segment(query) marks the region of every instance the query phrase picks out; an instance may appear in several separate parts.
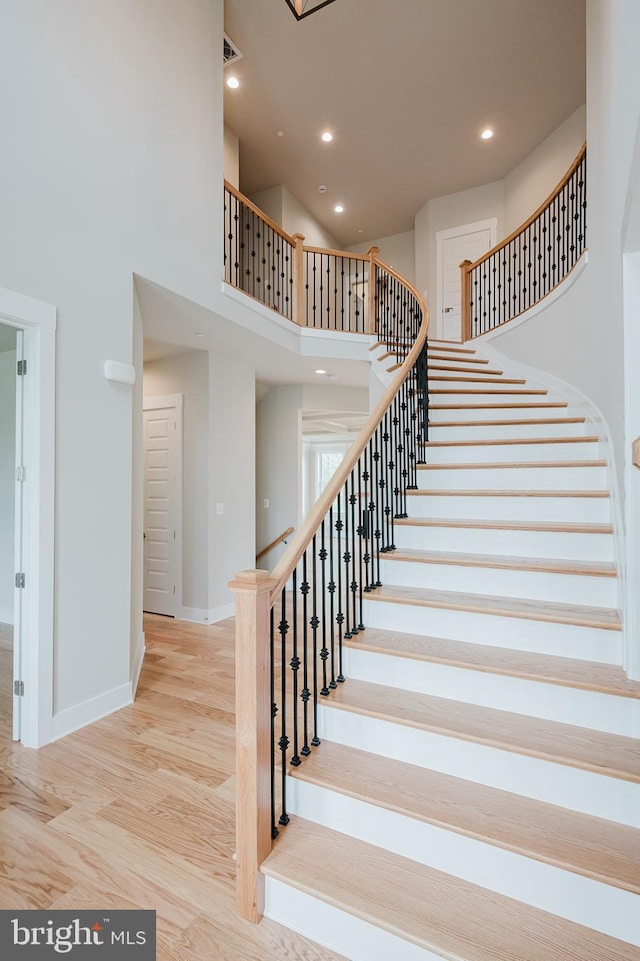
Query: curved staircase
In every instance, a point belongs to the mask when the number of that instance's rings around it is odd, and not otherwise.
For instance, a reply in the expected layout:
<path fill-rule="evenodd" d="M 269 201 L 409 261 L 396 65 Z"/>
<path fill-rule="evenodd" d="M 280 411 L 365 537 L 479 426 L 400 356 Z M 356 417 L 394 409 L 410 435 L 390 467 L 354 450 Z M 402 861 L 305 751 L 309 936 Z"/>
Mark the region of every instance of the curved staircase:
<path fill-rule="evenodd" d="M 383 555 L 382 586 L 367 594 L 364 631 L 345 642 L 345 683 L 319 705 L 321 748 L 289 774 L 291 821 L 261 868 L 266 878 L 266 914 L 355 961 L 446 958 L 464 961 L 638 961 L 640 940 L 640 684 L 629 681 L 622 670 L 622 639 L 607 463 L 601 442 L 579 409 L 491 363 L 471 347 L 430 341 L 430 430 L 417 490 L 409 493 L 409 516 L 395 521 L 395 550 Z M 378 363 L 392 371 L 401 358 L 378 345 Z"/>

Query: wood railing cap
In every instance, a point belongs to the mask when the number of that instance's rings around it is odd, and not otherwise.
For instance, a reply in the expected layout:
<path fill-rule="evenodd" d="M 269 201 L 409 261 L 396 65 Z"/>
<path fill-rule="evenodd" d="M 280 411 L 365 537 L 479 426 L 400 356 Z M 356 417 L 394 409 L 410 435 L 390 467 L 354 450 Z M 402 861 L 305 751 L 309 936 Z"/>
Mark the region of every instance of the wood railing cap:
<path fill-rule="evenodd" d="M 271 591 L 276 582 L 268 571 L 257 569 L 251 569 L 238 572 L 233 580 L 228 583 L 228 587 L 232 590 L 237 591 L 247 591 L 259 593 Z"/>

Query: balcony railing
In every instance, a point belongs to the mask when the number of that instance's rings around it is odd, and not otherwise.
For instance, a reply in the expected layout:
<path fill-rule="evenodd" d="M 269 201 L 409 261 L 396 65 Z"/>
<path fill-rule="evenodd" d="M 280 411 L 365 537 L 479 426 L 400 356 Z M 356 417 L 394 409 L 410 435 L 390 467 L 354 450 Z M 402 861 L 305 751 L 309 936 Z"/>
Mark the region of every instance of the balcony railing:
<path fill-rule="evenodd" d="M 566 175 L 548 198 L 525 223 L 499 244 L 474 262 L 466 261 L 461 264 L 462 318 L 462 340 L 466 341 L 479 336 L 515 318 L 543 299 L 571 272 L 586 248 L 586 145 L 584 145 Z"/>

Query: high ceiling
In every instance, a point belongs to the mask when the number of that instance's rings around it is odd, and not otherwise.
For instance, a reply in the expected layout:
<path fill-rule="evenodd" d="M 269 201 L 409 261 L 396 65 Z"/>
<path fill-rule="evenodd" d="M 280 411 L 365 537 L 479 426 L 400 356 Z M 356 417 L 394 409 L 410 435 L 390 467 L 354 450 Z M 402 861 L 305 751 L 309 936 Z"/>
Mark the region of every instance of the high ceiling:
<path fill-rule="evenodd" d="M 225 0 L 225 30 L 244 56 L 229 68 L 242 82 L 238 90 L 225 89 L 225 121 L 240 139 L 240 187 L 247 195 L 283 183 L 344 247 L 413 228 L 414 215 L 429 199 L 501 179 L 585 100 L 585 0 L 338 0 L 298 23 L 283 0 Z M 478 136 L 484 127 L 493 127 L 496 136 L 485 142 Z M 330 144 L 321 143 L 320 134 L 328 128 L 335 136 Z M 336 203 L 344 204 L 344 214 L 333 213 Z M 325 194 L 318 193 L 319 184 L 328 186 Z"/>

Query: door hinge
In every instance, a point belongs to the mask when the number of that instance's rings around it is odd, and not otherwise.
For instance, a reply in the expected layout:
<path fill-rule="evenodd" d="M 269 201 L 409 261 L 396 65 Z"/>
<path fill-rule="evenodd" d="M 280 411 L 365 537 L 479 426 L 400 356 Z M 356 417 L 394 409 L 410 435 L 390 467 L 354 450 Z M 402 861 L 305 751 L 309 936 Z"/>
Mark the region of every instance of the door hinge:
<path fill-rule="evenodd" d="M 24 696 L 24 682 L 20 680 L 14 680 L 14 696 Z"/>
<path fill-rule="evenodd" d="M 26 466 L 18 466 L 16 469 L 16 478 L 17 482 L 22 483 L 26 481 Z"/>
<path fill-rule="evenodd" d="M 26 375 L 27 371 L 27 363 L 26 359 L 17 361 L 17 375 L 22 376 Z"/>
<path fill-rule="evenodd" d="M 15 578 L 15 584 L 16 588 L 25 588 L 26 578 L 24 573 L 16 573 Z"/>

